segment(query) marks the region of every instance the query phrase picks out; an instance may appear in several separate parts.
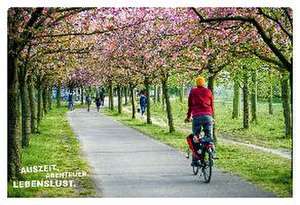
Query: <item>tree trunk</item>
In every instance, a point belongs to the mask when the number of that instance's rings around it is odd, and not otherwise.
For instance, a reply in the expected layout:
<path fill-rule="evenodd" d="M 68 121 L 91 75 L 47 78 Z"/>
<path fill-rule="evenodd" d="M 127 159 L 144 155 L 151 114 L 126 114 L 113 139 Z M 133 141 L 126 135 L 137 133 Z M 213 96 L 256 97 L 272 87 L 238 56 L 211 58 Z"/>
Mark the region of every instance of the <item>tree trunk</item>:
<path fill-rule="evenodd" d="M 52 86 L 49 86 L 48 90 L 47 91 L 47 98 L 48 110 L 51 110 L 52 108 Z"/>
<path fill-rule="evenodd" d="M 282 74 L 281 82 L 282 102 L 284 118 L 285 126 L 285 137 L 291 137 L 292 135 L 292 129 L 291 116 L 290 97 L 289 82 L 289 78 L 288 73 L 283 73 L 285 74 Z"/>
<path fill-rule="evenodd" d="M 147 99 L 147 124 L 152 124 L 151 118 L 150 105 L 150 90 L 149 77 L 147 76 L 146 75 L 145 80 L 144 82 L 146 91 Z"/>
<path fill-rule="evenodd" d="M 43 89 L 42 90 L 43 106 L 43 110 L 44 114 L 47 114 L 48 112 L 48 98 L 47 100 L 48 95 L 48 91 L 46 86 L 42 86 Z"/>
<path fill-rule="evenodd" d="M 58 83 L 56 93 L 56 106 L 57 108 L 61 107 L 61 85 L 62 84 Z"/>
<path fill-rule="evenodd" d="M 162 106 L 162 110 L 165 111 L 165 102 L 164 95 L 162 87 L 161 88 L 161 100 Z"/>
<path fill-rule="evenodd" d="M 22 119 L 22 147 L 28 147 L 29 145 L 29 140 L 31 129 L 30 121 L 31 122 L 30 112 L 30 108 L 28 91 L 27 80 L 25 67 L 21 67 L 20 70 L 19 80 L 20 86 L 21 107 Z"/>
<path fill-rule="evenodd" d="M 214 75 L 210 75 L 208 78 L 208 87 L 211 91 L 214 96 L 214 86 L 215 82 L 216 74 Z M 217 143 L 216 127 L 216 122 L 214 122 L 212 132 L 213 139 L 214 143 Z M 212 116 L 214 120 L 215 118 L 215 113 L 213 113 L 213 115 Z"/>
<path fill-rule="evenodd" d="M 167 117 L 168 121 L 169 131 L 171 133 L 175 131 L 174 125 L 172 112 L 170 100 L 168 91 L 167 78 L 162 78 L 162 86 L 164 97 L 166 104 Z"/>
<path fill-rule="evenodd" d="M 41 81 L 38 81 L 37 86 L 37 91 L 38 91 L 37 93 L 38 97 L 37 95 L 38 100 L 37 107 L 37 124 L 39 130 L 39 126 L 43 116 L 43 103 L 42 92 L 42 88 Z"/>
<path fill-rule="evenodd" d="M 85 104 L 84 103 L 84 90 L 82 85 L 80 88 L 81 101 L 81 105 Z"/>
<path fill-rule="evenodd" d="M 135 99 L 134 92 L 134 88 L 132 84 L 130 84 L 130 88 L 131 98 L 132 112 L 132 119 L 135 119 L 136 118 L 135 113 L 136 115 L 135 104 Z"/>
<path fill-rule="evenodd" d="M 158 86 L 154 85 L 154 91 L 153 102 L 156 103 L 157 99 L 156 101 L 157 95 L 157 87 Z"/>
<path fill-rule="evenodd" d="M 251 121 L 253 122 L 257 122 L 257 71 L 256 69 L 252 71 L 252 81 L 251 98 L 251 113 L 252 117 Z"/>
<path fill-rule="evenodd" d="M 289 96 L 290 102 L 290 114 L 291 112 L 290 117 L 290 136 L 293 137 L 293 98 L 294 100 L 293 95 L 293 72 L 290 72 L 289 75 L 289 84 L 290 88 L 289 86 L 290 90 L 289 89 L 290 98 Z"/>
<path fill-rule="evenodd" d="M 157 86 L 157 97 L 156 97 L 158 104 L 161 100 L 160 97 L 161 93 L 161 89 L 160 86 Z"/>
<path fill-rule="evenodd" d="M 272 84 L 269 89 L 271 89 L 269 91 L 268 106 L 269 110 L 268 108 L 269 111 L 269 114 L 272 115 L 273 115 L 273 91 Z"/>
<path fill-rule="evenodd" d="M 268 102 L 269 114 L 272 115 L 273 115 L 273 87 L 272 74 L 270 70 L 269 72 L 269 79 L 270 77 L 269 81 L 270 79 L 269 86 L 269 93 Z"/>
<path fill-rule="evenodd" d="M 121 88 L 119 84 L 117 87 L 118 104 L 118 113 L 121 114 L 122 112 L 122 101 Z"/>
<path fill-rule="evenodd" d="M 7 112 L 8 118 L 8 157 L 7 161 L 8 169 L 8 181 L 20 178 L 20 171 L 19 173 L 20 167 L 20 127 L 21 129 L 20 122 L 20 102 L 18 88 L 19 84 L 18 79 L 16 61 L 16 57 L 12 56 L 13 55 L 8 54 L 8 104 L 8 114 Z"/>
<path fill-rule="evenodd" d="M 124 95 L 125 101 L 124 105 L 127 106 L 128 104 L 128 88 L 126 85 L 124 88 Z"/>
<path fill-rule="evenodd" d="M 243 128 L 248 129 L 249 127 L 249 97 L 248 80 L 249 77 L 247 72 L 244 68 L 243 85 L 244 83 L 243 88 Z"/>
<path fill-rule="evenodd" d="M 37 118 L 36 101 L 35 91 L 34 82 L 32 80 L 31 76 L 29 76 L 28 79 L 28 92 L 29 96 L 30 110 L 31 116 L 30 114 L 31 120 L 31 133 L 36 133 L 37 131 Z"/>
<path fill-rule="evenodd" d="M 235 79 L 234 84 L 234 91 L 233 102 L 233 106 L 232 119 L 238 118 L 239 117 L 240 107 L 240 88 L 238 83 Z"/>
<path fill-rule="evenodd" d="M 182 84 L 178 89 L 179 89 L 179 100 L 182 104 L 183 102 L 184 88 L 184 87 Z"/>
<path fill-rule="evenodd" d="M 110 110 L 112 110 L 113 112 L 114 108 L 113 95 L 113 86 L 111 81 L 110 80 L 109 89 L 109 106 Z"/>

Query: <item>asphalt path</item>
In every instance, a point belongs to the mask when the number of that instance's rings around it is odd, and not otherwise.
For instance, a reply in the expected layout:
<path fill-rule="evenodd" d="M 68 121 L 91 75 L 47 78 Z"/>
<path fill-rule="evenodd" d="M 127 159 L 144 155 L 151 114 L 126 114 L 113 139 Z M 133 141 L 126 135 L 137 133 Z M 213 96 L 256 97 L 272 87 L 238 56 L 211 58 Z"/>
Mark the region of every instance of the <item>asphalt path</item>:
<path fill-rule="evenodd" d="M 214 168 L 211 182 L 208 184 L 202 182 L 202 178 L 193 175 L 189 160 L 185 158 L 184 154 L 135 130 L 124 125 L 98 112 L 93 108 L 89 113 L 84 109 L 77 109 L 68 113 L 68 118 L 72 128 L 80 141 L 82 151 L 92 169 L 92 176 L 97 188 L 98 194 L 104 197 L 276 197 L 271 193 L 262 191 L 261 189 L 237 176 L 226 173 Z"/>

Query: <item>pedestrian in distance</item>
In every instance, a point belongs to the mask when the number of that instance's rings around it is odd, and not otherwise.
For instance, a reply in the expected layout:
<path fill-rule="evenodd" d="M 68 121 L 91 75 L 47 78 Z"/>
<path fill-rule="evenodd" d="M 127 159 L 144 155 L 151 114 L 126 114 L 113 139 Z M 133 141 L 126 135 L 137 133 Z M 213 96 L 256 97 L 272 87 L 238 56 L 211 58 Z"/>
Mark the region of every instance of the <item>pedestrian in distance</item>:
<path fill-rule="evenodd" d="M 74 110 L 73 94 L 74 93 L 71 93 L 73 92 L 69 93 L 68 98 L 68 108 L 70 111 Z"/>
<path fill-rule="evenodd" d="M 147 105 L 147 97 L 144 91 L 142 91 L 140 95 L 140 106 L 141 116 L 143 116 L 145 112 Z"/>
<path fill-rule="evenodd" d="M 88 96 L 90 95 L 86 96 L 86 102 L 88 107 L 87 110 L 89 113 L 90 109 L 91 101 L 92 101 L 90 96 Z"/>
<path fill-rule="evenodd" d="M 99 112 L 101 104 L 101 100 L 100 96 L 96 96 L 95 103 L 96 103 L 97 111 Z"/>
<path fill-rule="evenodd" d="M 100 105 L 103 106 L 104 106 L 105 92 L 104 88 L 101 88 L 99 95 L 100 95 Z"/>

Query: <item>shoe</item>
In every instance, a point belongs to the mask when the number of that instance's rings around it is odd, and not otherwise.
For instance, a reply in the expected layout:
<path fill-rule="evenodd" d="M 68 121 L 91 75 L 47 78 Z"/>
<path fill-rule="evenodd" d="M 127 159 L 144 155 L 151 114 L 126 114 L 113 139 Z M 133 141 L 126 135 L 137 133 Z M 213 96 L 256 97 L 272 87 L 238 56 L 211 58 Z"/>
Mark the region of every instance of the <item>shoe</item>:
<path fill-rule="evenodd" d="M 189 159 L 189 155 L 190 155 L 188 151 L 185 156 L 188 160 Z"/>
<path fill-rule="evenodd" d="M 216 152 L 214 150 L 212 153 L 212 158 L 215 159 L 219 159 L 217 156 Z"/>

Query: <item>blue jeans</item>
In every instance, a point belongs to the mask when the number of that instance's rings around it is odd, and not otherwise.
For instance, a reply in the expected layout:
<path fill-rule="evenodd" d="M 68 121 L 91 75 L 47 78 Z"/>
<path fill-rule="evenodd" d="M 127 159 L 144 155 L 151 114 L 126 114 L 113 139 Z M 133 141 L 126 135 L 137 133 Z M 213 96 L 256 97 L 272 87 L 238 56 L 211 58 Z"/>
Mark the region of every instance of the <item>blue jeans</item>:
<path fill-rule="evenodd" d="M 141 108 L 141 114 L 143 115 L 144 114 L 146 109 L 146 105 L 142 105 L 140 106 Z"/>
<path fill-rule="evenodd" d="M 69 101 L 68 105 L 68 109 L 71 110 L 73 110 L 74 106 L 73 102 L 71 101 Z"/>
<path fill-rule="evenodd" d="M 209 115 L 205 115 L 201 116 L 193 117 L 192 126 L 193 135 L 199 135 L 203 128 L 204 134 L 205 132 L 204 140 L 210 142 L 212 142 L 212 117 Z"/>

